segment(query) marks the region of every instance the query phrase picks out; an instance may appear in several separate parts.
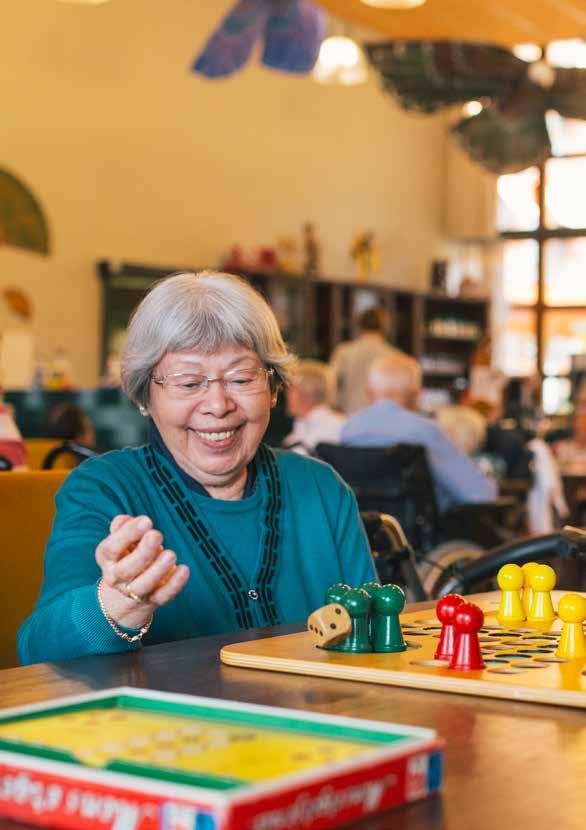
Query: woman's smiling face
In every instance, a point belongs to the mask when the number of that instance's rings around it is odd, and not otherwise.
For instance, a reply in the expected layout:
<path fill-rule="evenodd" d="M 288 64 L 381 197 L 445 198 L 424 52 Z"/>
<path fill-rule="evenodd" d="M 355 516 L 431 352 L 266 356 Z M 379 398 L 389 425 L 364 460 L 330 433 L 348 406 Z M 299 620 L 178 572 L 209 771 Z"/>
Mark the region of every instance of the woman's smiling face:
<path fill-rule="evenodd" d="M 226 391 L 221 382 L 210 383 L 205 391 L 201 390 L 196 396 L 178 397 L 170 387 L 151 381 L 148 410 L 166 445 L 180 467 L 201 484 L 215 497 L 229 499 L 241 497 L 246 479 L 246 467 L 255 454 L 269 423 L 272 393 L 267 379 L 264 389 L 254 392 Z M 161 378 L 178 373 L 186 373 L 207 378 L 220 378 L 235 371 L 245 376 L 265 368 L 254 351 L 243 347 L 229 345 L 211 355 L 206 355 L 196 350 L 190 350 L 166 354 L 153 371 L 152 378 Z"/>

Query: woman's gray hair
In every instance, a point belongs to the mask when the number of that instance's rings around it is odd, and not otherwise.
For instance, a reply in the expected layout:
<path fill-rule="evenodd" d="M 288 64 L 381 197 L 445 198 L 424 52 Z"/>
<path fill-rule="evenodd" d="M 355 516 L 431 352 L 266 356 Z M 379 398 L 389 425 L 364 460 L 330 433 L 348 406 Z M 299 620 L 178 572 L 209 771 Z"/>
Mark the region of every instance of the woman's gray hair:
<path fill-rule="evenodd" d="M 196 349 L 209 356 L 226 346 L 240 346 L 254 351 L 265 366 L 275 370 L 276 384 L 280 381 L 288 385 L 293 378 L 297 361 L 284 342 L 273 312 L 259 292 L 243 279 L 227 273 L 204 271 L 197 273 L 180 273 L 161 280 L 152 288 L 135 310 L 131 318 L 121 361 L 122 387 L 129 398 L 139 406 L 148 406 L 151 375 L 154 368 L 167 353 Z"/>

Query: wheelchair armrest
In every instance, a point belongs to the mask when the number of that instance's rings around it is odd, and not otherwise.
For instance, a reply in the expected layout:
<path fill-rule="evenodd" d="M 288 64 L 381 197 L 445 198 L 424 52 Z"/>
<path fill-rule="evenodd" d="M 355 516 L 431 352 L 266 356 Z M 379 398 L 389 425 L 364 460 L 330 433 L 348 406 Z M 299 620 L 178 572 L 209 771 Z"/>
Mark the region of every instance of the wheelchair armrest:
<path fill-rule="evenodd" d="M 492 517 L 503 515 L 506 511 L 516 509 L 517 505 L 516 500 L 511 497 L 500 497 L 493 501 L 485 502 L 474 502 L 456 505 L 443 512 L 441 518 L 447 520 L 472 517 L 479 515 L 485 515 L 489 512 Z"/>

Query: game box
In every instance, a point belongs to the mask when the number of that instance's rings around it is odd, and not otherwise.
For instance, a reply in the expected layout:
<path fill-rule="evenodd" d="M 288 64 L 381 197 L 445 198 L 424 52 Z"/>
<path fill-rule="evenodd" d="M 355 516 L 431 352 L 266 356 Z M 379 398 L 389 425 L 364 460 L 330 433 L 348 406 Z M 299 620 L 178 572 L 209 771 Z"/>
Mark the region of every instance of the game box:
<path fill-rule="evenodd" d="M 52 827 L 127 830 L 279 830 L 333 827 L 434 793 L 441 788 L 442 748 L 435 732 L 426 729 L 256 705 L 128 688 L 119 688 L 0 711 L 0 814 L 21 821 Z"/>

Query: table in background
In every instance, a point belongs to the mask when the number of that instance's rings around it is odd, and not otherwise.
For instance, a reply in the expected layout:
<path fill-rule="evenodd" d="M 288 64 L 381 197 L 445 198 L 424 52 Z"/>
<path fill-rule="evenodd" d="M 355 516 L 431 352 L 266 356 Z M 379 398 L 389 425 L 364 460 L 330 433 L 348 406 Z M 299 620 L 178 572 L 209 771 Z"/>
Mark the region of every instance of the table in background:
<path fill-rule="evenodd" d="M 436 729 L 445 741 L 445 786 L 443 794 L 351 825 L 364 830 L 496 830 L 500 828 L 542 830 L 583 830 L 586 816 L 586 712 L 580 710 L 406 689 L 377 685 L 234 668 L 219 664 L 219 648 L 227 643 L 298 631 L 299 626 L 281 626 L 153 646 L 132 654 L 105 656 L 0 671 L 0 707 L 16 706 L 67 695 L 125 685 L 415 725 Z M 0 818 L 0 830 L 15 830 L 20 826 Z M 430 607 L 423 603 L 408 610 Z"/>

